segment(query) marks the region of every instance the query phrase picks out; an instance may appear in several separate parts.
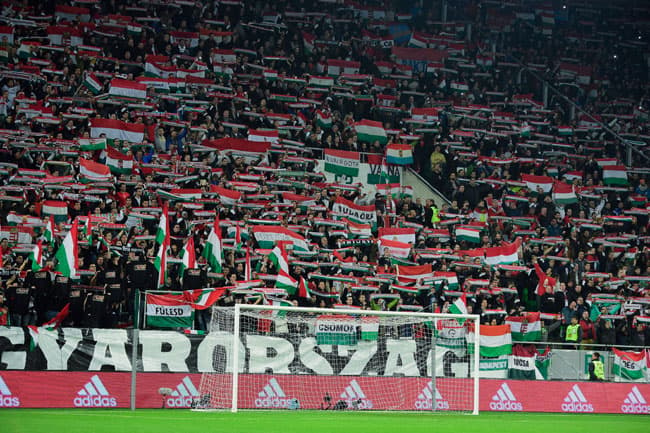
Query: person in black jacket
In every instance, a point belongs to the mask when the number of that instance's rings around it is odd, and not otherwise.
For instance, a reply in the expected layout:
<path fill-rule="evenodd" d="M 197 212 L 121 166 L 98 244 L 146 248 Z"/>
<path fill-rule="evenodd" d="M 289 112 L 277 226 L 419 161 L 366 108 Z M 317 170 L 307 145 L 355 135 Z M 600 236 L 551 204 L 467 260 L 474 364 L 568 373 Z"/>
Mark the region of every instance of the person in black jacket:
<path fill-rule="evenodd" d="M 611 321 L 609 320 L 598 320 L 597 327 L 597 340 L 599 344 L 606 345 L 608 350 L 612 346 L 616 344 L 616 332 Z"/>

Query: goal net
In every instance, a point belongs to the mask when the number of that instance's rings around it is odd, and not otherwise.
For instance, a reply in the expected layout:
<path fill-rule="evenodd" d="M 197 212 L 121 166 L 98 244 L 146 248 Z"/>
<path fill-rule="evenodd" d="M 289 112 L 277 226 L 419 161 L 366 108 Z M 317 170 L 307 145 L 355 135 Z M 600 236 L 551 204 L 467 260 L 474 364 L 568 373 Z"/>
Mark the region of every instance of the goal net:
<path fill-rule="evenodd" d="M 196 409 L 290 409 L 345 410 L 404 410 L 478 413 L 478 339 L 475 333 L 478 316 L 396 312 L 245 305 L 241 304 L 231 308 L 214 308 L 208 336 L 210 349 L 198 356 L 211 356 L 213 371 L 202 375 Z"/>

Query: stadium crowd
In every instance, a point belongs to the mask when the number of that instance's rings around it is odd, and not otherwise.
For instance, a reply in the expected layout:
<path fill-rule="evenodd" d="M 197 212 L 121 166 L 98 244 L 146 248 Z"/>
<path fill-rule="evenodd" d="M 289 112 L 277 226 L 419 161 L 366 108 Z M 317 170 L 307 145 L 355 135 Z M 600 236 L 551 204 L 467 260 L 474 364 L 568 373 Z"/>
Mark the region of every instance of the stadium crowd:
<path fill-rule="evenodd" d="M 488 2 L 468 1 L 449 6 L 447 21 L 442 22 L 440 2 L 271 2 L 178 0 L 158 2 L 74 1 L 74 6 L 28 0 L 3 8 L 0 47 L 0 191 L 2 278 L 0 324 L 41 325 L 70 304 L 67 326 L 114 327 L 132 324 L 136 290 L 184 290 L 228 286 L 219 304 L 278 302 L 279 298 L 304 306 L 444 311 L 464 292 L 468 308 L 488 324 L 525 311 L 541 311 L 549 340 L 567 340 L 567 328 L 578 323 L 581 342 L 645 347 L 650 339 L 648 232 L 647 109 L 648 80 L 646 10 L 609 7 L 495 6 Z M 411 189 L 379 182 L 375 194 L 364 193 L 363 185 L 329 180 L 320 161 L 325 149 L 359 152 L 364 163 L 384 158 L 387 142 L 412 146 L 413 167 L 446 198 L 413 197 Z M 304 236 L 309 250 L 287 247 L 290 278 L 300 287 L 292 292 L 277 288 L 279 270 L 255 235 L 255 227 L 283 227 Z M 376 228 L 339 219 L 332 208 L 342 198 L 359 206 L 375 206 Z M 62 268 L 57 252 L 75 220 L 79 227 L 76 275 L 73 280 Z M 164 208 L 168 208 L 170 240 L 165 279 L 158 285 L 156 234 Z M 223 264 L 218 272 L 206 262 L 204 251 L 216 214 L 224 247 Z M 489 265 L 485 249 L 516 244 L 519 260 Z M 430 264 L 431 276 L 404 283 L 398 267 Z M 412 237 L 407 251 L 381 245 L 382 233 L 407 233 Z M 358 126 L 366 120 L 381 121 L 379 139 L 361 139 Z M 181 275 L 182 253 L 190 239 L 198 264 Z M 37 241 L 42 248 L 42 259 L 34 258 Z M 205 315 L 199 315 L 197 327 L 205 327 Z M 630 160 L 624 141 L 635 149 Z"/>

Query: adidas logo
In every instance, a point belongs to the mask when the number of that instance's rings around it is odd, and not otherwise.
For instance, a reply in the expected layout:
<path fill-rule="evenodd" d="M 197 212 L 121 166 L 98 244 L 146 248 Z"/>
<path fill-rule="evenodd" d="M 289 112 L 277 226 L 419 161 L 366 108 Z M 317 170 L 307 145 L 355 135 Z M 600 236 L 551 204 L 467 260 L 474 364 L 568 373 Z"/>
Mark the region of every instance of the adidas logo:
<path fill-rule="evenodd" d="M 345 389 L 343 393 L 341 393 L 340 398 L 348 403 L 348 408 L 355 409 L 372 409 L 373 405 L 371 400 L 368 399 L 356 380 L 353 379 Z"/>
<path fill-rule="evenodd" d="M 635 385 L 628 395 L 621 407 L 622 413 L 639 414 L 650 414 L 650 405 L 646 404 L 648 403 Z"/>
<path fill-rule="evenodd" d="M 293 399 L 287 397 L 283 390 L 275 378 L 271 378 L 259 394 L 255 401 L 255 406 L 258 408 L 287 408 L 292 400 Z"/>
<path fill-rule="evenodd" d="M 522 411 L 523 407 L 522 403 L 518 401 L 511 390 L 508 385 L 504 382 L 497 391 L 492 397 L 492 400 L 489 405 L 491 410 L 498 411 Z"/>
<path fill-rule="evenodd" d="M 587 400 L 577 384 L 575 384 L 564 399 L 564 402 L 561 407 L 564 412 L 593 412 L 594 410 L 592 405 Z"/>
<path fill-rule="evenodd" d="M 436 387 L 434 394 L 432 382 L 428 382 L 421 392 L 418 396 L 415 402 L 415 410 L 431 410 L 432 408 L 433 397 L 435 393 L 436 410 L 448 410 L 450 406 L 449 405 L 448 401 L 445 400 L 440 393 Z"/>
<path fill-rule="evenodd" d="M 200 395 L 191 380 L 189 376 L 185 376 L 166 400 L 167 407 L 183 408 L 187 408 L 191 407 L 193 400 L 200 396 Z"/>
<path fill-rule="evenodd" d="M 0 377 L 0 407 L 20 407 L 20 401 L 18 397 L 13 397 L 10 390 L 1 376 Z"/>
<path fill-rule="evenodd" d="M 107 390 L 97 374 L 91 377 L 89 382 L 85 384 L 83 388 L 79 390 L 73 402 L 75 407 L 117 407 L 117 402 L 116 398 L 110 396 Z"/>

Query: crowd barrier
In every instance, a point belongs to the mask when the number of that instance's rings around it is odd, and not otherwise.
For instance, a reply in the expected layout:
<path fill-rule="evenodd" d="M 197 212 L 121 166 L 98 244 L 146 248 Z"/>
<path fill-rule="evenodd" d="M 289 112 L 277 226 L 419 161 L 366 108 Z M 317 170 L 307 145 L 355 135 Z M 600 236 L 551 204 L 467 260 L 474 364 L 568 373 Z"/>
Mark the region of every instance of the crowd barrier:
<path fill-rule="evenodd" d="M 242 374 L 240 378 L 241 389 L 251 390 L 240 393 L 239 408 L 287 408 L 294 391 L 299 387 L 304 390 L 306 384 L 317 391 L 301 400 L 299 405 L 304 409 L 318 409 L 326 392 L 333 396 L 344 395 L 346 388 L 352 386 L 363 391 L 364 398 L 357 402 L 360 409 L 432 410 L 431 394 L 436 396 L 436 410 L 462 410 L 471 407 L 471 382 L 467 379 L 438 378 L 436 382 L 437 393 L 425 392 L 430 383 L 427 378 L 396 377 L 261 375 Z M 544 412 L 650 414 L 650 384 L 553 381 L 536 381 L 532 389 L 530 381 L 482 379 L 480 383 L 480 411 Z M 130 374 L 123 372 L 54 372 L 2 371 L 0 375 L 0 408 L 126 408 L 130 406 Z M 193 373 L 138 373 L 137 378 L 136 407 L 144 408 L 189 408 L 193 400 L 199 397 L 198 391 L 201 375 Z M 272 397 L 265 395 L 264 388 L 271 386 L 283 390 Z M 229 386 L 230 376 L 219 377 L 223 386 Z M 171 388 L 171 394 L 164 396 L 159 393 L 160 388 Z"/>

